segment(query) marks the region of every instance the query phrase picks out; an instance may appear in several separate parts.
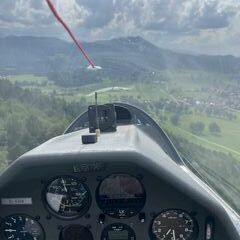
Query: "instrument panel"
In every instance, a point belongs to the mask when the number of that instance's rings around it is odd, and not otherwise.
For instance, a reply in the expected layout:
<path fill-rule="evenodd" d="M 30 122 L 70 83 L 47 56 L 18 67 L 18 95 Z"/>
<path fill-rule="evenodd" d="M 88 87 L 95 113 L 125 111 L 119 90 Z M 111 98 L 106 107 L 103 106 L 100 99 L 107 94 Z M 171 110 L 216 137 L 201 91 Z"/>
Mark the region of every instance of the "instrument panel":
<path fill-rule="evenodd" d="M 89 240 L 135 240 L 139 239 L 160 240 L 196 240 L 201 239 L 208 240 L 212 240 L 215 233 L 215 223 L 213 220 L 210 228 L 206 234 L 206 220 L 211 217 L 207 211 L 175 189 L 159 179 L 155 178 L 152 174 L 141 171 L 137 174 L 125 171 L 109 173 L 93 173 L 83 174 L 79 173 L 69 174 L 58 174 L 54 177 L 42 177 L 40 180 L 36 175 L 32 181 L 24 179 L 19 183 L 12 183 L 16 188 L 15 194 L 11 194 L 11 197 L 28 196 L 32 193 L 32 205 L 16 205 L 0 206 L 1 217 L 0 239 L 5 240 L 49 240 L 53 239 L 66 240 L 76 240 L 80 239 Z M 24 191 L 19 191 L 18 184 L 24 184 L 26 187 Z M 4 197 L 8 197 L 5 192 Z"/>
<path fill-rule="evenodd" d="M 216 194 L 185 166 L 165 134 L 150 117 L 143 112 L 128 105 L 133 113 L 134 124 L 119 123 L 117 132 L 103 133 L 96 144 L 82 144 L 81 137 L 87 133 L 87 113 L 78 118 L 66 132 L 70 133 L 52 139 L 19 158 L 5 171 L 0 176 L 0 240 L 7 240 L 150 240 L 239 240 L 239 235 L 234 224 L 238 219 Z M 82 130 L 76 131 L 76 126 L 82 126 Z"/>

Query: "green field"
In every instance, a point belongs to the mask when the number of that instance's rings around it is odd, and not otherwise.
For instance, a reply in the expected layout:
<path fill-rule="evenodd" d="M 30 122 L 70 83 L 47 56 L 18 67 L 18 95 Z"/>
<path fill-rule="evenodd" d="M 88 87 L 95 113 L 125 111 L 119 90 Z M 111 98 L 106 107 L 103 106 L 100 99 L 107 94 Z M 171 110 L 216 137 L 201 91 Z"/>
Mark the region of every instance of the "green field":
<path fill-rule="evenodd" d="M 213 151 L 219 151 L 227 154 L 229 153 L 235 156 L 240 161 L 239 140 L 239 134 L 238 137 L 235 133 L 235 136 L 230 135 L 226 130 L 226 132 L 222 132 L 222 136 L 214 136 L 209 133 L 210 132 L 204 131 L 206 132 L 204 135 L 200 136 L 192 133 L 188 128 L 184 130 L 184 126 L 176 127 L 170 124 L 163 124 L 163 128 L 167 130 L 171 133 L 178 136 L 185 138 L 191 142 L 195 143 Z"/>
<path fill-rule="evenodd" d="M 110 93 L 114 96 L 127 95 L 135 97 L 142 96 L 143 99 L 152 100 L 159 99 L 159 97 L 169 97 L 169 92 L 173 91 L 172 95 L 175 97 L 194 97 L 203 98 L 207 97 L 206 93 L 200 91 L 202 87 L 214 87 L 218 84 L 225 85 L 230 83 L 232 76 L 223 74 L 212 73 L 208 73 L 200 71 L 159 71 L 159 75 L 161 80 L 157 79 L 150 80 L 143 83 L 134 83 L 124 82 L 120 84 L 113 83 L 113 81 L 106 79 L 100 83 L 85 85 L 78 87 L 72 87 L 66 88 L 56 85 L 53 81 L 49 81 L 47 77 L 43 76 L 37 76 L 29 74 L 27 75 L 15 75 L 9 76 L 9 80 L 14 83 L 16 83 L 25 88 L 34 89 L 38 89 L 44 93 L 49 94 L 53 93 L 70 101 L 77 101 L 83 97 L 87 97 L 90 101 L 92 97 L 88 97 L 89 94 L 97 90 L 112 87 L 123 87 L 130 88 L 130 91 L 112 91 L 110 90 L 104 93 L 99 96 L 103 101 L 107 100 Z"/>
<path fill-rule="evenodd" d="M 32 84 L 34 86 L 41 84 L 49 80 L 45 77 L 32 75 L 33 74 L 25 74 L 23 75 L 12 75 L 8 77 L 9 80 L 14 83 L 20 83 L 28 85 L 28 84 Z"/>
<path fill-rule="evenodd" d="M 5 169 L 8 165 L 7 157 L 7 153 L 6 149 L 2 148 L 0 148 L 0 173 L 1 171 L 1 170 Z"/>
<path fill-rule="evenodd" d="M 237 114 L 238 116 L 236 120 L 229 121 L 225 119 L 221 119 L 213 117 L 208 117 L 202 114 L 193 114 L 191 115 L 183 115 L 180 120 L 180 124 L 177 127 L 170 123 L 164 123 L 164 127 L 171 130 L 176 133 L 177 131 L 179 135 L 182 135 L 190 140 L 193 140 L 203 144 L 208 148 L 215 149 L 220 149 L 223 151 L 230 151 L 231 153 L 235 153 L 240 155 L 240 143 L 239 139 L 240 129 L 240 114 Z M 190 122 L 196 122 L 200 121 L 204 123 L 206 127 L 201 135 L 192 134 L 189 128 Z M 210 133 L 208 129 L 209 123 L 216 122 L 220 126 L 221 130 L 221 134 L 216 136 Z"/>

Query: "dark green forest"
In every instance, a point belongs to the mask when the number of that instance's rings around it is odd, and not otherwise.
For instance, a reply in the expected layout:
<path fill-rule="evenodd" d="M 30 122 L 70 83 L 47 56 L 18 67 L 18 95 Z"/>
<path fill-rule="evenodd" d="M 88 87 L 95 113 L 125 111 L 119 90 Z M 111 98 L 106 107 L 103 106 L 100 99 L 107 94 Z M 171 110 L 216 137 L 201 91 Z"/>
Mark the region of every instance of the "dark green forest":
<path fill-rule="evenodd" d="M 74 103 L 68 103 L 64 100 L 57 99 L 54 95 L 43 95 L 40 91 L 23 89 L 14 84 L 13 84 L 6 80 L 1 80 L 0 83 L 0 151 L 6 153 L 6 155 L 1 154 L 0 158 L 7 157 L 8 163 L 9 163 L 25 152 L 37 146 L 47 140 L 62 133 L 71 121 L 81 112 L 86 109 L 86 103 L 82 102 Z"/>

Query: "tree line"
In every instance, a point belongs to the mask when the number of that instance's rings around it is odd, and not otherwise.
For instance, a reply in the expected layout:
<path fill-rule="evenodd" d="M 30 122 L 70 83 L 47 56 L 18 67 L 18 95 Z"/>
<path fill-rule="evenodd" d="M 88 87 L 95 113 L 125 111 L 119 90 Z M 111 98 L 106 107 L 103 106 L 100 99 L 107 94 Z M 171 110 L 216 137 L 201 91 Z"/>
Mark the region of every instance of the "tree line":
<path fill-rule="evenodd" d="M 6 80 L 0 80 L 0 151 L 7 151 L 7 159 L 9 163 L 25 152 L 37 146 L 47 140 L 57 135 L 61 134 L 72 120 L 87 108 L 85 101 L 68 103 L 64 100 L 56 98 L 54 95 L 44 95 L 38 90 L 33 90 L 23 89 L 12 83 Z M 0 154 L 0 162 L 6 160 L 1 158 L 2 154 Z"/>

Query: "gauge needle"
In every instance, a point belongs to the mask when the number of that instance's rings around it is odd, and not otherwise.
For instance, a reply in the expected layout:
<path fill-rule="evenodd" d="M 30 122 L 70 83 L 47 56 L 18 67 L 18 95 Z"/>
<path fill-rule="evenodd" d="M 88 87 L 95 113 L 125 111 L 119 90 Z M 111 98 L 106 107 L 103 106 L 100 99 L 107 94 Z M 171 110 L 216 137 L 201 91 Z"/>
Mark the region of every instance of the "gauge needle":
<path fill-rule="evenodd" d="M 171 231 L 171 230 L 170 228 L 166 234 L 167 236 Z"/>
<path fill-rule="evenodd" d="M 176 240 L 175 231 L 174 229 L 173 232 L 173 240 Z"/>
<path fill-rule="evenodd" d="M 67 189 L 64 181 L 62 177 L 62 183 L 64 187 L 65 192 L 67 193 Z"/>

